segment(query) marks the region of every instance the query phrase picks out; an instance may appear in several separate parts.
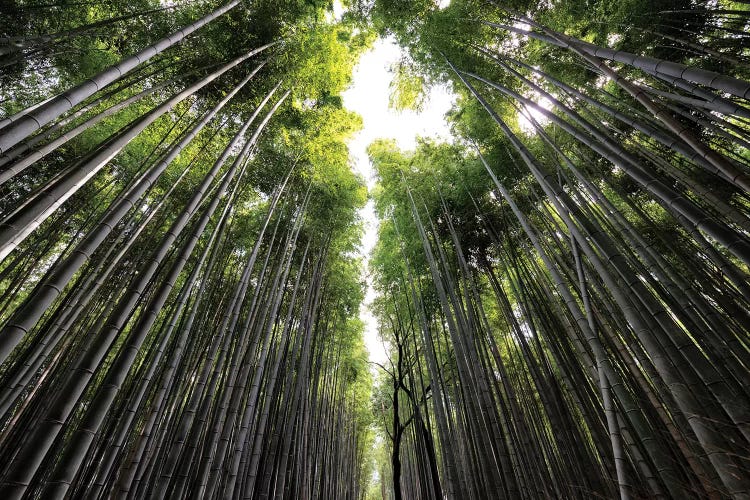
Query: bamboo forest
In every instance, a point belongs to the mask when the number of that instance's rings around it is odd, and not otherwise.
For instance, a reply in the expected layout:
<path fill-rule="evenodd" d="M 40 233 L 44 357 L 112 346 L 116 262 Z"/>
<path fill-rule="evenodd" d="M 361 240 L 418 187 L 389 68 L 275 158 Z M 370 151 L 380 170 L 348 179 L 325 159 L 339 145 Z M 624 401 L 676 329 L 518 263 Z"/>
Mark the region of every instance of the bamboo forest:
<path fill-rule="evenodd" d="M 349 499 L 354 500 L 617 499 L 750 499 L 750 0 L 0 0 L 0 499 Z"/>

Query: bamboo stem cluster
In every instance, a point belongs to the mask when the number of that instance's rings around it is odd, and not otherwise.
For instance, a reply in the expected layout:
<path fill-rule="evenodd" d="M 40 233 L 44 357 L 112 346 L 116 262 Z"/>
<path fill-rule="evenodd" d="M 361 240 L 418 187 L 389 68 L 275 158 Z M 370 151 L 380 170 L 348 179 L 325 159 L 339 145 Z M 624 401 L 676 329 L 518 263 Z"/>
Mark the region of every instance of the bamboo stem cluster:
<path fill-rule="evenodd" d="M 749 292 L 750 239 L 748 123 L 750 83 L 738 76 L 596 45 L 570 36 L 497 2 L 493 21 L 461 20 L 483 26 L 477 33 L 458 37 L 451 47 L 432 47 L 434 32 L 414 43 L 430 53 L 463 98 L 457 120 L 464 144 L 448 145 L 425 141 L 413 152 L 403 153 L 385 142 L 370 150 L 382 184 L 381 211 L 386 220 L 380 259 L 381 323 L 394 348 L 389 377 L 396 388 L 390 398 L 393 421 L 383 424 L 389 433 L 395 498 L 593 498 L 745 498 L 750 493 Z M 596 85 L 576 85 L 552 75 L 567 63 L 597 78 Z M 523 60 L 525 46 L 557 55 L 550 68 Z M 742 75 L 741 57 L 716 57 L 732 72 Z M 492 41 L 509 34 L 519 40 L 517 50 Z M 715 49 L 701 50 L 701 61 L 713 61 Z M 514 121 L 522 118 L 532 130 L 523 134 Z M 747 11 L 732 12 L 747 21 Z M 426 440 L 420 427 L 431 429 Z"/>
<path fill-rule="evenodd" d="M 239 0 L 226 4 L 67 91 L 0 121 L 0 183 L 6 196 L 0 203 L 0 265 L 3 283 L 0 340 L 0 498 L 357 498 L 361 495 L 364 429 L 352 386 L 352 319 L 340 303 L 354 300 L 335 288 L 357 277 L 336 275 L 336 266 L 349 261 L 342 241 L 353 220 L 324 233 L 314 228 L 316 213 L 337 200 L 310 177 L 310 166 L 296 145 L 285 142 L 280 122 L 293 106 L 292 88 L 268 74 L 279 42 L 264 43 L 229 61 L 189 67 L 171 48 L 242 4 Z M 95 26 L 39 39 L 0 40 L 0 55 L 25 53 L 38 45 L 56 44 Z M 155 14 L 160 9 L 122 16 L 102 24 Z M 81 136 L 95 148 L 80 153 Z M 104 129 L 102 141 L 90 138 Z M 130 115 L 124 126 L 110 128 Z"/>

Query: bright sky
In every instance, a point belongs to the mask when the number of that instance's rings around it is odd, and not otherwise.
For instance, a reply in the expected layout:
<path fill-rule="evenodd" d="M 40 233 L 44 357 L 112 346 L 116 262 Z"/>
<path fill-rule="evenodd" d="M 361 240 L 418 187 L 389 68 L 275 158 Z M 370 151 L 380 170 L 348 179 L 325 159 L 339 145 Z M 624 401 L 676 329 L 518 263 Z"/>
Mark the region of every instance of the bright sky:
<path fill-rule="evenodd" d="M 348 144 L 355 170 L 366 179 L 368 188 L 373 188 L 375 181 L 373 168 L 366 154 L 366 147 L 377 138 L 393 138 L 402 149 L 415 149 L 417 136 L 438 138 L 450 141 L 450 134 L 444 115 L 452 106 L 454 97 L 446 87 L 435 87 L 430 90 L 422 112 L 405 111 L 397 112 L 388 107 L 392 75 L 389 70 L 403 55 L 401 49 L 391 39 L 378 39 L 371 50 L 363 55 L 354 71 L 352 86 L 343 94 L 344 106 L 363 117 L 363 128 Z M 371 360 L 382 364 L 387 361 L 384 347 L 377 333 L 377 323 L 369 308 L 375 295 L 369 271 L 365 271 L 368 285 L 365 301 L 360 311 L 360 316 L 365 324 L 365 341 Z M 374 211 L 373 202 L 369 201 L 361 213 L 366 226 L 362 247 L 362 251 L 366 264 L 377 238 L 378 221 Z"/>

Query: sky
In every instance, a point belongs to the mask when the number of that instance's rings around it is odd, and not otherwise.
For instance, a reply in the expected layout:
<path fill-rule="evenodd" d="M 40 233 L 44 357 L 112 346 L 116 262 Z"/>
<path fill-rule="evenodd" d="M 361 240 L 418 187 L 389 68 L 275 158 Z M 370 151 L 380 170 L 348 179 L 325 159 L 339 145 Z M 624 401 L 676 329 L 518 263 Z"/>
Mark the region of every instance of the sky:
<path fill-rule="evenodd" d="M 366 152 L 367 146 L 377 138 L 394 138 L 401 149 L 415 149 L 417 136 L 437 138 L 448 141 L 451 137 L 444 115 L 452 106 L 454 97 L 446 87 L 438 86 L 429 90 L 422 112 L 407 111 L 398 112 L 388 107 L 392 75 L 389 70 L 403 55 L 401 48 L 392 39 L 379 39 L 374 44 L 373 48 L 362 56 L 354 72 L 351 87 L 342 95 L 345 107 L 361 115 L 363 120 L 363 129 L 349 141 L 348 146 L 355 171 L 363 176 L 370 190 L 375 184 L 374 171 Z M 377 333 L 377 323 L 369 308 L 375 295 L 369 271 L 365 270 L 367 286 L 366 299 L 360 310 L 360 316 L 365 324 L 365 342 L 370 355 L 370 361 L 382 364 L 387 361 L 384 347 Z M 378 221 L 371 200 L 360 213 L 365 223 L 365 233 L 361 248 L 366 264 L 377 239 Z"/>

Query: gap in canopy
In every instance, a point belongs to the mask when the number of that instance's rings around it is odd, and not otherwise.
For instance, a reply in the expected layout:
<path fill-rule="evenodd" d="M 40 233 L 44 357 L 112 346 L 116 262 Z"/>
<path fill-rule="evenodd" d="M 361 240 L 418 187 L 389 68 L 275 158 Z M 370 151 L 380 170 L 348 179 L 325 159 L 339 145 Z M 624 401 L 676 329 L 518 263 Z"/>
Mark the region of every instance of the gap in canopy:
<path fill-rule="evenodd" d="M 354 170 L 363 177 L 369 190 L 376 184 L 375 173 L 366 151 L 369 144 L 379 138 L 394 139 L 400 148 L 412 150 L 416 147 L 418 137 L 426 137 L 446 141 L 451 141 L 451 135 L 445 115 L 455 103 L 455 96 L 446 85 L 435 85 L 426 90 L 426 98 L 421 111 L 397 111 L 389 107 L 391 85 L 394 75 L 391 68 L 406 56 L 403 50 L 392 38 L 382 38 L 375 41 L 372 48 L 362 56 L 354 71 L 351 86 L 343 95 L 344 106 L 362 116 L 363 129 L 352 138 L 348 144 Z M 372 275 L 369 269 L 369 257 L 376 243 L 379 223 L 372 200 L 359 212 L 365 226 L 365 231 L 361 246 L 361 253 L 364 260 L 363 280 L 366 284 L 366 296 L 360 310 L 360 317 L 365 326 L 365 341 L 371 362 L 387 363 L 386 352 L 377 332 L 377 323 L 372 313 L 371 307 L 375 294 Z"/>

